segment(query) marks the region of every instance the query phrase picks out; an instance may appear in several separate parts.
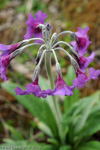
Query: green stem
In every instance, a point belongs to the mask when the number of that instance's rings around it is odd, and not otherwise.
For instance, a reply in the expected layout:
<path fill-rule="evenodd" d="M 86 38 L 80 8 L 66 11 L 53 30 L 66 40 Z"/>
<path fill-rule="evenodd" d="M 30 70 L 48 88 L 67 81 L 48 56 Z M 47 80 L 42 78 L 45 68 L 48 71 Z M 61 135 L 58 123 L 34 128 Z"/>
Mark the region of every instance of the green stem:
<path fill-rule="evenodd" d="M 52 97 L 52 98 L 55 110 L 55 115 L 57 123 L 59 134 L 60 139 L 62 144 L 64 143 L 62 130 L 61 123 L 61 112 L 60 111 L 58 102 L 55 96 Z M 46 64 L 45 62 L 47 74 L 50 82 L 51 88 L 52 89 L 56 88 L 55 87 L 54 80 L 51 68 L 51 52 L 46 52 L 45 56 L 45 60 Z"/>

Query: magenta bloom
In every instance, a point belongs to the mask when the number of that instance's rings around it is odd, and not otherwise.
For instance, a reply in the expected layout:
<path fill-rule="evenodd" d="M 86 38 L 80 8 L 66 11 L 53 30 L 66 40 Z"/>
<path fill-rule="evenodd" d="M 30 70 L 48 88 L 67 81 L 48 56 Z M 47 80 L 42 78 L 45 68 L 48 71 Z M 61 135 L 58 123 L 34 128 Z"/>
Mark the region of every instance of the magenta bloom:
<path fill-rule="evenodd" d="M 82 72 L 85 72 L 85 70 L 88 66 L 93 60 L 95 56 L 95 53 L 93 51 L 89 57 L 81 56 L 80 56 L 79 60 L 77 57 L 77 61 L 79 65 Z"/>
<path fill-rule="evenodd" d="M 0 56 L 0 70 L 1 78 L 5 80 L 3 81 L 7 81 L 8 80 L 6 76 L 6 72 L 10 61 L 10 58 L 11 54 L 10 54 L 6 56 Z"/>
<path fill-rule="evenodd" d="M 53 92 L 53 95 L 60 95 L 64 96 L 69 95 L 69 96 L 73 95 L 72 89 L 73 91 L 74 87 L 72 86 L 68 86 L 65 81 L 64 81 L 60 75 L 59 75 L 56 83 L 56 87 Z"/>
<path fill-rule="evenodd" d="M 52 95 L 52 90 L 48 89 L 49 90 L 42 90 L 44 91 L 41 90 L 39 85 L 38 84 L 38 76 L 37 79 L 33 82 L 26 85 L 26 90 L 22 90 L 21 88 L 17 87 L 16 87 L 15 91 L 17 96 L 18 95 L 27 95 L 34 94 L 35 97 L 41 97 L 46 98 L 48 94 L 49 95 Z"/>
<path fill-rule="evenodd" d="M 42 38 L 42 30 L 37 26 L 40 24 L 44 24 L 45 19 L 48 17 L 47 14 L 41 12 L 43 11 L 38 11 L 36 15 L 35 14 L 35 18 L 34 19 L 31 12 L 29 15 L 27 23 L 26 21 L 27 27 L 28 25 L 27 31 L 24 37 L 24 39 L 28 39 L 33 37 L 33 34 L 35 38 Z M 41 43 L 41 41 L 35 40 L 35 42 Z"/>
<path fill-rule="evenodd" d="M 0 51 L 2 51 L 4 52 L 0 55 L 2 56 L 6 56 L 10 54 L 20 47 L 20 43 L 15 44 L 7 45 L 0 44 Z"/>
<path fill-rule="evenodd" d="M 88 37 L 87 33 L 89 29 L 89 27 L 86 27 L 84 31 L 83 29 L 79 27 L 77 28 L 78 30 L 79 31 L 74 33 L 77 35 L 78 41 L 75 41 L 71 42 L 71 44 L 74 48 L 77 52 L 78 50 L 78 54 L 81 56 L 83 56 L 86 52 L 87 54 L 87 49 L 88 45 L 92 42 L 89 41 L 89 35 Z"/>
<path fill-rule="evenodd" d="M 76 75 L 78 76 L 73 80 L 73 86 L 76 87 L 77 90 L 80 86 L 81 88 L 85 86 L 85 84 L 89 79 L 93 79 L 93 80 L 97 79 L 100 73 L 100 70 L 95 70 L 94 68 L 90 68 L 89 72 L 90 76 L 89 77 L 85 74 L 82 72 L 81 72 L 77 69 Z"/>

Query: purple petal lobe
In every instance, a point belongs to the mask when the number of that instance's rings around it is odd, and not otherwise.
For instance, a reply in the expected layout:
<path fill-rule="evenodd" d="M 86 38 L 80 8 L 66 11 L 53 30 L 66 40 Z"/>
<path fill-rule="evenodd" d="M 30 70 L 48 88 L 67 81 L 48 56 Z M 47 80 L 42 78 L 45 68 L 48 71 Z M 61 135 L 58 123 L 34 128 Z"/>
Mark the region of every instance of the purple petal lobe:
<path fill-rule="evenodd" d="M 81 58 L 77 58 L 78 63 L 82 72 L 85 72 L 85 70 L 88 66 L 93 60 L 95 56 L 95 53 L 93 51 L 89 57 L 81 56 L 79 57 Z"/>
<path fill-rule="evenodd" d="M 86 57 L 87 60 L 84 67 L 87 68 L 88 66 L 93 60 L 95 56 L 95 53 L 93 51 L 89 57 Z"/>
<path fill-rule="evenodd" d="M 6 73 L 10 60 L 9 61 L 10 55 L 7 56 L 0 56 L 0 70 L 1 78 L 5 80 L 4 81 L 8 80 L 6 76 Z"/>
<path fill-rule="evenodd" d="M 28 19 L 26 23 L 27 26 L 32 26 L 32 25 L 35 21 L 35 20 L 32 15 L 32 13 L 30 13 Z"/>
<path fill-rule="evenodd" d="M 61 96 L 66 95 L 73 95 L 73 92 L 72 91 L 74 88 L 73 89 L 71 85 L 71 87 L 67 85 L 63 79 L 62 79 L 60 75 L 59 76 L 56 83 L 56 87 L 53 92 L 53 95 L 63 95 Z"/>
<path fill-rule="evenodd" d="M 33 34 L 34 34 L 34 30 L 30 27 L 28 27 L 27 30 L 26 34 L 24 35 L 24 39 L 27 39 L 32 38 Z"/>
<path fill-rule="evenodd" d="M 4 51 L 8 49 L 8 46 L 6 45 L 0 44 L 0 51 Z"/>
<path fill-rule="evenodd" d="M 99 69 L 97 70 L 93 69 L 95 68 L 90 68 L 89 72 L 90 76 L 89 79 L 93 79 L 93 80 L 97 79 L 100 74 L 100 70 Z"/>
<path fill-rule="evenodd" d="M 36 21 L 42 24 L 44 24 L 45 19 L 49 16 L 46 15 L 48 14 L 42 13 L 42 11 L 38 11 L 36 15 L 35 14 L 36 20 Z"/>
<path fill-rule="evenodd" d="M 86 80 L 84 75 L 83 74 L 79 74 L 73 81 L 73 85 L 76 87 L 77 90 L 80 86 L 81 88 L 84 87 L 87 80 Z"/>
<path fill-rule="evenodd" d="M 16 95 L 26 95 L 28 93 L 26 91 L 21 89 L 22 88 L 16 87 L 15 89 Z"/>
<path fill-rule="evenodd" d="M 32 94 L 36 97 L 40 98 L 41 97 L 46 98 L 48 94 L 49 95 L 52 95 L 52 90 L 48 89 L 49 90 L 43 90 L 43 92 L 38 84 L 38 76 L 35 81 L 26 85 L 26 90 L 22 90 L 21 88 L 17 87 L 16 87 L 15 91 L 17 96 L 18 95 L 28 95 Z"/>

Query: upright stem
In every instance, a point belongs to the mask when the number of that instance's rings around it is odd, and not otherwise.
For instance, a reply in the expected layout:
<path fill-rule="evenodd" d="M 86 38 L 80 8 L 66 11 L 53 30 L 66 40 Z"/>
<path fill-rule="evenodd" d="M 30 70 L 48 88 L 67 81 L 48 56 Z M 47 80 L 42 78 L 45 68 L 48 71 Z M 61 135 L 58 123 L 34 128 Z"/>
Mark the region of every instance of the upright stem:
<path fill-rule="evenodd" d="M 53 102 L 55 110 L 55 115 L 57 123 L 59 134 L 60 139 L 62 144 L 64 143 L 63 137 L 62 133 L 63 135 L 62 131 L 61 122 L 61 114 L 59 109 L 59 105 L 57 100 L 55 96 L 51 97 L 53 98 Z M 54 87 L 54 80 L 51 68 L 51 52 L 46 52 L 45 56 L 45 60 L 46 64 L 44 65 L 46 65 L 46 69 L 50 83 L 52 89 L 54 89 L 55 85 Z"/>
<path fill-rule="evenodd" d="M 51 68 L 51 52 L 46 52 L 45 56 L 45 60 L 46 64 L 44 65 L 46 65 L 46 69 L 47 73 L 50 83 L 51 88 L 54 89 L 55 85 L 54 87 L 54 80 Z"/>

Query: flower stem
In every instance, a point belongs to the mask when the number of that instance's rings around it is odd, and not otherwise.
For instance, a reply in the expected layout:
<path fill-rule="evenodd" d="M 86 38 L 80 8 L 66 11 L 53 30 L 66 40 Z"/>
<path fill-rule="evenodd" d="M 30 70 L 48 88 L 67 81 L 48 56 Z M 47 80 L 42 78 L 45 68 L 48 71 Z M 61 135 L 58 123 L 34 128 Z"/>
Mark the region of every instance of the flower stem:
<path fill-rule="evenodd" d="M 59 104 L 58 101 L 54 95 L 52 98 L 55 112 L 55 116 L 58 128 L 59 134 L 60 139 L 62 144 L 64 143 L 62 130 L 61 123 L 61 112 L 59 108 Z M 51 52 L 46 52 L 45 55 L 45 60 L 46 64 L 44 65 L 46 65 L 46 69 L 49 80 L 50 81 L 51 89 L 54 89 L 55 85 L 54 87 L 54 80 L 51 68 Z"/>

